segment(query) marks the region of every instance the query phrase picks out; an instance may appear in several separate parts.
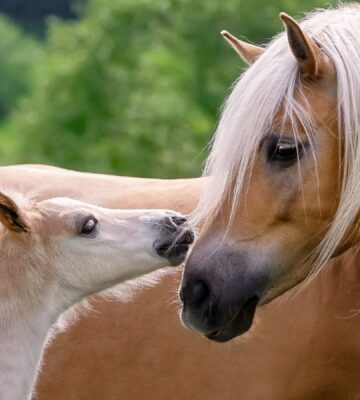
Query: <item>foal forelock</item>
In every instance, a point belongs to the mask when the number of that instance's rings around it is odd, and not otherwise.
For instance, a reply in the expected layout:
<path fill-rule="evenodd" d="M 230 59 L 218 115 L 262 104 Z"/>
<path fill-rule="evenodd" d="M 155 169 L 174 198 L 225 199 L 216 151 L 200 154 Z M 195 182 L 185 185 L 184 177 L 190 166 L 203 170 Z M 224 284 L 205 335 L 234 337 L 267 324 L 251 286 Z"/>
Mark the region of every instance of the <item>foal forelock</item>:
<path fill-rule="evenodd" d="M 211 177 L 208 187 L 193 215 L 194 222 L 198 223 L 212 215 L 220 208 L 230 189 L 231 191 L 231 210 L 229 226 L 236 210 L 240 192 L 244 191 L 262 139 L 271 128 L 275 117 L 281 108 L 284 121 L 290 122 L 297 137 L 298 121 L 310 140 L 314 126 L 306 107 L 306 96 L 300 78 L 297 62 L 291 53 L 285 32 L 276 36 L 268 45 L 264 53 L 235 83 L 233 89 L 225 103 L 212 145 L 212 149 L 206 163 L 204 174 Z M 329 259 L 354 221 L 360 207 L 360 113 L 358 109 L 360 102 L 360 76 L 358 69 L 360 62 L 360 4 L 343 4 L 334 9 L 320 10 L 310 14 L 300 24 L 320 46 L 334 63 L 337 77 L 337 102 L 339 126 L 343 151 L 341 196 L 339 206 L 333 221 L 325 238 L 317 250 L 315 266 L 320 267 Z"/>

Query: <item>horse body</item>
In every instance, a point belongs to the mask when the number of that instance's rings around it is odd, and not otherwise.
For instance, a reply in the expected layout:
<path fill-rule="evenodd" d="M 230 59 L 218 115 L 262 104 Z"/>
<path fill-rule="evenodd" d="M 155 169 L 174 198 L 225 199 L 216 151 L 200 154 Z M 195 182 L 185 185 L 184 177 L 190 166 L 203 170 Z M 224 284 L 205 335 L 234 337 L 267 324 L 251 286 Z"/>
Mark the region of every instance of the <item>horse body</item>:
<path fill-rule="evenodd" d="M 356 248 L 327 265 L 315 279 L 298 293 L 293 290 L 259 310 L 259 320 L 246 337 L 228 345 L 217 345 L 183 329 L 177 315 L 176 291 L 180 280 L 180 273 L 164 277 L 158 285 L 137 294 L 136 301 L 125 304 L 114 299 L 95 296 L 91 301 L 93 311 L 79 316 L 64 332 L 59 333 L 46 350 L 34 398 L 38 400 L 89 399 L 100 400 L 124 397 L 130 400 L 155 400 L 169 398 L 176 400 L 191 398 L 198 400 L 252 400 L 305 399 L 309 400 L 340 399 L 358 400 L 360 390 L 360 381 L 357 367 L 360 359 L 360 319 L 356 311 L 360 302 L 358 258 Z M 147 180 L 86 174 L 46 167 L 1 167 L 1 179 L 15 181 L 28 191 L 42 197 L 71 194 L 75 199 L 90 195 L 92 203 L 119 208 L 158 207 L 173 208 L 186 213 L 194 209 L 206 183 L 201 179 L 175 181 Z M 98 191 L 106 180 L 108 186 Z"/>
<path fill-rule="evenodd" d="M 87 296 L 124 281 L 140 276 L 171 264 L 176 266 L 183 261 L 188 247 L 194 239 L 192 233 L 183 231 L 185 220 L 180 214 L 164 210 L 113 210 L 99 207 L 67 198 L 58 198 L 41 201 L 30 200 L 17 193 L 10 196 L 0 193 L 0 243 L 1 249 L 0 272 L 1 279 L 0 298 L 0 398 L 10 400 L 28 399 L 44 344 L 51 326 L 64 311 Z"/>
<path fill-rule="evenodd" d="M 148 179 L 128 177 L 118 177 L 106 175 L 72 171 L 59 168 L 39 165 L 21 165 L 19 166 L 6 166 L 0 167 L 0 186 L 7 186 L 26 194 L 30 198 L 38 200 L 64 196 L 108 208 L 118 208 L 122 204 L 127 208 L 153 208 L 157 209 L 166 208 L 168 204 L 177 210 L 182 210 L 183 213 L 189 213 L 197 202 L 206 181 L 204 178 L 164 180 L 160 179 Z"/>
<path fill-rule="evenodd" d="M 308 286 L 298 293 L 291 291 L 259 310 L 258 321 L 246 337 L 224 345 L 215 344 L 183 329 L 178 318 L 178 306 L 173 301 L 180 279 L 179 274 L 164 277 L 156 287 L 144 290 L 136 296 L 135 301 L 126 304 L 97 297 L 92 302 L 93 312 L 79 318 L 67 331 L 59 334 L 46 351 L 44 364 L 38 382 L 35 400 L 91 399 L 96 400 L 114 399 L 123 397 L 129 400 L 189 399 L 200 400 L 328 400 L 356 400 L 360 398 L 360 379 L 358 366 L 360 358 L 360 319 L 357 312 L 360 302 L 360 284 L 359 257 L 352 251 L 342 258 L 330 263 Z"/>

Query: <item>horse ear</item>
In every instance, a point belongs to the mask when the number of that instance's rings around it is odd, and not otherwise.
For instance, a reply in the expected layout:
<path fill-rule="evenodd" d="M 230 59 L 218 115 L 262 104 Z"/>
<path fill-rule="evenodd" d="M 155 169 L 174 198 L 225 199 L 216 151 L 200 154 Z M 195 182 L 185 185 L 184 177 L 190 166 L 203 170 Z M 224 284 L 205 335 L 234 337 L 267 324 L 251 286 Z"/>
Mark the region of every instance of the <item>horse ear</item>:
<path fill-rule="evenodd" d="M 331 64 L 328 58 L 321 50 L 314 40 L 305 32 L 303 30 L 296 20 L 285 13 L 280 13 L 280 18 L 284 24 L 287 32 L 288 41 L 292 52 L 298 62 L 302 74 L 306 77 L 319 77 L 326 72 L 330 72 Z"/>
<path fill-rule="evenodd" d="M 242 59 L 247 65 L 251 65 L 261 54 L 263 54 L 264 50 L 263 48 L 243 41 L 237 38 L 225 30 L 222 30 L 221 34 L 225 40 L 229 43 Z"/>
<path fill-rule="evenodd" d="M 13 232 L 20 233 L 27 233 L 30 231 L 30 227 L 27 221 L 25 216 L 14 201 L 6 195 L 0 192 L 0 222 L 9 230 Z"/>

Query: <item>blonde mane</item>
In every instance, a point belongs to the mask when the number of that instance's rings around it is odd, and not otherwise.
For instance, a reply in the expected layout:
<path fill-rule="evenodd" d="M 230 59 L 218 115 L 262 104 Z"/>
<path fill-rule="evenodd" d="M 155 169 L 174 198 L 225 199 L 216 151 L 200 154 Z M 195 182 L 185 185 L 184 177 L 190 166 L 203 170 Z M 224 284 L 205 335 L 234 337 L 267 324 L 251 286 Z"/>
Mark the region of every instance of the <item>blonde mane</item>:
<path fill-rule="evenodd" d="M 229 188 L 233 187 L 231 199 L 231 208 L 234 212 L 240 193 L 244 190 L 261 141 L 273 124 L 274 119 L 281 106 L 285 111 L 284 119 L 290 120 L 296 134 L 299 120 L 310 139 L 313 125 L 306 110 L 306 100 L 301 83 L 297 62 L 290 50 L 286 35 L 283 31 L 267 45 L 264 53 L 236 82 L 231 93 L 225 103 L 204 172 L 205 176 L 211 176 L 208 188 L 205 192 L 194 215 L 195 222 L 198 223 L 210 215 L 214 215 L 221 206 Z M 358 70 L 360 63 L 360 4 L 340 4 L 335 9 L 318 10 L 302 20 L 301 25 L 308 34 L 317 42 L 334 63 L 337 76 L 337 100 L 339 127 L 343 148 L 342 183 L 339 207 L 332 223 L 316 254 L 316 266 L 320 267 L 332 256 L 347 231 L 353 223 L 360 207 L 360 143 L 359 139 L 360 127 L 360 75 Z"/>

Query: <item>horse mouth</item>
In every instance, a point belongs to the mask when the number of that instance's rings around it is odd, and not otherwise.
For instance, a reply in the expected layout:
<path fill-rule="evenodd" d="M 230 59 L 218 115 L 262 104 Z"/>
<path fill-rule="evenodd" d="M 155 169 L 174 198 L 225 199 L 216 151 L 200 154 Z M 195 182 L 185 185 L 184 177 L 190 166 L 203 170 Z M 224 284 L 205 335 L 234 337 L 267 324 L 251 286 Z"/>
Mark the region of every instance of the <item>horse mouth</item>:
<path fill-rule="evenodd" d="M 223 327 L 217 330 L 205 335 L 209 339 L 220 343 L 228 341 L 244 333 L 249 330 L 252 324 L 256 309 L 259 300 L 257 296 L 254 296 L 244 303 L 244 305 L 239 309 L 237 313 L 230 322 Z"/>

